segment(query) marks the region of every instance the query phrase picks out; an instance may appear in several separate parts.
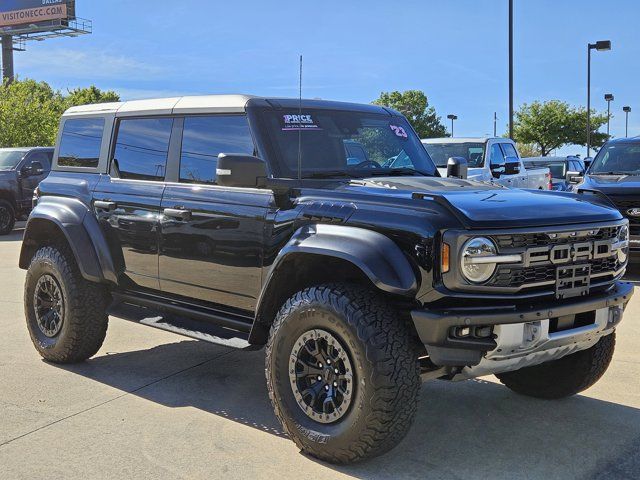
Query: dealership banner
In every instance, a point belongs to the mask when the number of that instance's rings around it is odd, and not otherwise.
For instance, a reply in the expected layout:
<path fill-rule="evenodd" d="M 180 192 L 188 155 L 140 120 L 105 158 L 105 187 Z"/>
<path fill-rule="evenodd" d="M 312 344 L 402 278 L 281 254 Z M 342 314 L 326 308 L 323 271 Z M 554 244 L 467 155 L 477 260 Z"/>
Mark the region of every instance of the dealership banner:
<path fill-rule="evenodd" d="M 21 25 L 27 25 L 54 19 L 68 19 L 67 0 L 0 0 L 0 28 Z"/>

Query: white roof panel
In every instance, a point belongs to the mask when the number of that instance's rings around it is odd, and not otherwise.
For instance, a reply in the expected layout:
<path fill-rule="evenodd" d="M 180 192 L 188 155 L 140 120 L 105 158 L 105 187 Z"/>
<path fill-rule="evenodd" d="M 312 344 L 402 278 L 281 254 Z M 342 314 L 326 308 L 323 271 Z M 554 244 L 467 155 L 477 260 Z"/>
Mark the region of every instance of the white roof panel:
<path fill-rule="evenodd" d="M 246 102 L 253 97 L 249 95 L 206 95 L 202 96 L 189 96 L 153 99 L 137 100 L 115 103 L 107 103 L 86 105 L 71 107 L 65 112 L 65 116 L 102 113 L 115 113 L 119 116 L 184 114 L 195 113 L 241 113 L 245 111 Z"/>
<path fill-rule="evenodd" d="M 240 113 L 244 112 L 246 103 L 253 96 L 245 95 L 208 95 L 204 96 L 187 96 L 180 98 L 174 108 L 173 113 L 176 114 L 202 113 Z"/>

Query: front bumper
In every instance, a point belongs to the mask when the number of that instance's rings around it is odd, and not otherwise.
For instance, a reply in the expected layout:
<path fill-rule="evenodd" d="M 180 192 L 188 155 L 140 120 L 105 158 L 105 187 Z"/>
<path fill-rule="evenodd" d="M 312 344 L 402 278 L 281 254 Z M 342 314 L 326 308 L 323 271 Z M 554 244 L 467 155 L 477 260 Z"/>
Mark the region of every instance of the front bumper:
<path fill-rule="evenodd" d="M 603 326 L 598 323 L 598 318 L 602 318 L 602 313 L 594 314 L 594 321 L 590 324 L 575 328 L 561 331 L 563 338 L 588 334 L 602 336 L 610 333 L 622 319 L 622 308 L 630 299 L 633 294 L 633 284 L 619 280 L 607 291 L 585 297 L 578 297 L 562 301 L 558 300 L 527 306 L 493 307 L 489 306 L 470 310 L 461 309 L 425 310 L 413 310 L 411 314 L 416 330 L 428 353 L 431 361 L 437 366 L 471 366 L 478 365 L 487 353 L 496 349 L 499 345 L 494 338 L 495 334 L 462 338 L 454 332 L 469 328 L 469 332 L 494 332 L 494 327 L 501 325 L 530 324 L 544 320 L 560 319 L 585 313 L 607 310 L 607 320 Z"/>

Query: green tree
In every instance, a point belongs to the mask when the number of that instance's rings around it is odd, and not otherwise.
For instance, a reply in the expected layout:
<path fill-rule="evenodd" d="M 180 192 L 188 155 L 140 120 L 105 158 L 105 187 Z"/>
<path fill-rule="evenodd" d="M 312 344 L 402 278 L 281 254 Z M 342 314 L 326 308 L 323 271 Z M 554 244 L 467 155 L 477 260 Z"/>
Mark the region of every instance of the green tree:
<path fill-rule="evenodd" d="M 113 91 L 103 91 L 94 86 L 91 86 L 86 88 L 77 88 L 69 91 L 67 96 L 65 97 L 65 101 L 69 107 L 72 106 L 101 103 L 118 102 L 120 99 L 119 95 Z"/>
<path fill-rule="evenodd" d="M 427 97 L 424 92 L 417 90 L 408 90 L 403 92 L 396 91 L 388 92 L 382 92 L 379 98 L 371 103 L 378 105 L 389 107 L 394 109 L 405 115 L 416 131 L 421 138 L 428 138 L 448 136 L 445 126 L 441 122 L 441 118 L 437 115 L 434 107 L 429 106 Z"/>
<path fill-rule="evenodd" d="M 580 145 L 586 145 L 586 109 L 571 107 L 568 103 L 557 100 L 553 100 L 545 102 L 534 102 L 530 104 L 523 104 L 515 114 L 514 129 L 514 140 L 519 143 L 526 144 L 531 144 L 533 148 L 539 151 L 541 156 L 546 156 L 553 150 L 569 144 Z M 607 138 L 606 134 L 597 131 L 606 121 L 606 116 L 592 111 L 591 118 L 591 144 L 596 147 L 601 146 Z"/>
<path fill-rule="evenodd" d="M 46 82 L 37 82 L 33 80 L 17 80 L 10 83 L 5 81 L 0 87 L 0 147 L 41 146 L 53 145 L 58 126 L 58 121 L 64 109 L 64 103 L 61 95 L 50 87 Z"/>
<path fill-rule="evenodd" d="M 66 96 L 52 88 L 45 82 L 40 82 L 30 79 L 21 80 L 17 79 L 11 83 L 5 82 L 0 85 L 0 147 L 41 146 L 54 145 L 56 137 L 60 118 L 65 110 L 71 106 L 92 103 L 118 101 L 119 97 L 115 92 L 110 91 L 104 92 L 94 86 L 70 90 Z"/>

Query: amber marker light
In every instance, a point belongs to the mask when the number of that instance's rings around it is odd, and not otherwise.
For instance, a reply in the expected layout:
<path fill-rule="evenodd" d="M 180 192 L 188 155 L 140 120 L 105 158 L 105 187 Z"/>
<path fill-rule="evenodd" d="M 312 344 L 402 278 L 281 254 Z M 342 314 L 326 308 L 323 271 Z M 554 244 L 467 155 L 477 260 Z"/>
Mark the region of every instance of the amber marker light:
<path fill-rule="evenodd" d="M 441 272 L 444 273 L 448 272 L 450 268 L 450 246 L 446 243 L 443 242 L 441 248 Z"/>

